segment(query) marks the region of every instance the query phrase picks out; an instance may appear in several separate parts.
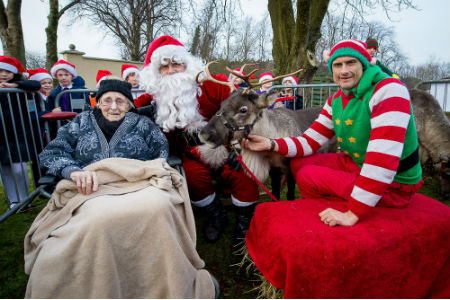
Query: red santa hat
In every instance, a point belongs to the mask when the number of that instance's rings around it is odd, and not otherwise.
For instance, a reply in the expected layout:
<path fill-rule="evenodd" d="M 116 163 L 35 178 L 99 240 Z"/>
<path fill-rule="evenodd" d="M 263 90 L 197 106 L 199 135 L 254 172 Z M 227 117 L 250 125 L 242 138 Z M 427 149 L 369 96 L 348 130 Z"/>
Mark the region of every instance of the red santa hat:
<path fill-rule="evenodd" d="M 261 73 L 259 79 L 259 83 L 260 83 L 265 80 L 269 80 L 274 78 L 273 74 L 270 72 L 264 72 L 266 73 Z"/>
<path fill-rule="evenodd" d="M 3 69 L 11 72 L 15 74 L 20 73 L 18 72 L 26 74 L 26 71 L 22 64 L 17 59 L 7 56 L 0 56 L 0 69 Z"/>
<path fill-rule="evenodd" d="M 292 81 L 290 82 L 294 85 L 298 83 L 298 78 L 294 76 L 286 76 L 288 77 L 284 77 L 282 80 L 282 85 L 284 85 L 286 81 Z"/>
<path fill-rule="evenodd" d="M 27 72 L 29 75 L 29 79 L 32 80 L 40 81 L 46 79 L 54 80 L 50 74 L 46 69 L 42 68 L 38 68 L 36 69 L 31 69 L 27 70 Z"/>
<path fill-rule="evenodd" d="M 53 78 L 56 78 L 56 74 L 58 70 L 65 70 L 72 74 L 74 78 L 77 77 L 77 73 L 76 70 L 75 65 L 71 64 L 68 62 L 64 60 L 60 60 L 54 64 L 50 71 Z"/>
<path fill-rule="evenodd" d="M 148 65 L 153 61 L 158 61 L 159 65 L 161 58 L 179 56 L 183 57 L 188 53 L 186 49 L 183 44 L 171 36 L 166 35 L 156 39 L 150 43 L 146 56 L 144 63 L 144 69 Z"/>
<path fill-rule="evenodd" d="M 123 64 L 121 68 L 121 73 L 122 79 L 126 80 L 127 76 L 131 74 L 131 73 L 135 73 L 137 76 L 139 73 L 140 72 L 138 67 L 134 65 L 128 64 Z"/>
<path fill-rule="evenodd" d="M 97 82 L 96 88 L 99 88 L 100 82 L 105 79 L 109 76 L 113 75 L 112 74 L 110 71 L 106 70 L 98 70 L 96 78 L 96 82 Z"/>

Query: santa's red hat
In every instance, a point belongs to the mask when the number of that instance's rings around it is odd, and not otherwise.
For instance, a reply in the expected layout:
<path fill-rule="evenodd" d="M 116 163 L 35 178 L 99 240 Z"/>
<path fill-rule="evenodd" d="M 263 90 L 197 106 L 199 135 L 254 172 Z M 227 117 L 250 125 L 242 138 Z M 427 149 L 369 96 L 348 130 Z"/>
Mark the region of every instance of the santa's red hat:
<path fill-rule="evenodd" d="M 99 85 L 101 81 L 107 78 L 107 77 L 112 75 L 112 73 L 110 71 L 106 70 L 98 70 L 96 78 L 96 82 L 97 82 L 96 88 L 99 88 Z"/>
<path fill-rule="evenodd" d="M 158 60 L 158 58 L 167 57 L 171 57 L 179 55 L 184 55 L 188 54 L 188 53 L 183 44 L 171 36 L 166 35 L 156 39 L 150 43 L 146 56 L 144 63 L 144 69 L 148 65 L 153 61 Z"/>
<path fill-rule="evenodd" d="M 128 64 L 123 64 L 121 68 L 121 73 L 122 79 L 126 80 L 127 76 L 131 74 L 131 73 L 135 73 L 135 75 L 138 75 L 139 73 L 140 72 L 138 67 L 134 65 Z"/>
<path fill-rule="evenodd" d="M 26 71 L 22 64 L 17 59 L 7 56 L 0 56 L 0 69 L 3 69 L 11 72 L 15 74 L 19 73 L 25 73 L 26 75 Z"/>
<path fill-rule="evenodd" d="M 40 81 L 46 79 L 54 80 L 50 74 L 46 69 L 42 68 L 38 68 L 36 69 L 31 69 L 27 70 L 27 72 L 29 75 L 29 79 L 32 80 Z"/>
<path fill-rule="evenodd" d="M 57 71 L 62 69 L 67 71 L 72 74 L 74 78 L 77 77 L 77 73 L 76 70 L 75 65 L 71 64 L 68 62 L 64 60 L 60 60 L 54 64 L 50 71 L 53 78 L 56 78 L 56 73 Z"/>
<path fill-rule="evenodd" d="M 298 78 L 294 76 L 286 76 L 288 77 L 284 77 L 282 80 L 282 85 L 284 85 L 286 81 L 291 81 L 293 85 L 298 83 Z"/>
<path fill-rule="evenodd" d="M 259 79 L 259 83 L 260 83 L 265 80 L 269 80 L 274 78 L 273 74 L 270 72 L 264 72 L 266 73 L 261 73 Z"/>

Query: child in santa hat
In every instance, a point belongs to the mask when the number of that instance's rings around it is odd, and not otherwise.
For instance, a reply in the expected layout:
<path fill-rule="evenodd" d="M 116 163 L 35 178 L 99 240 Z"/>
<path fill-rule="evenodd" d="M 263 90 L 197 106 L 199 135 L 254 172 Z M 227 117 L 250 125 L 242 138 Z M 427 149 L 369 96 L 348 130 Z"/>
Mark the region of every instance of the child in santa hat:
<path fill-rule="evenodd" d="M 39 138 L 35 137 L 34 141 L 30 138 L 34 135 L 29 125 L 31 121 L 28 113 L 28 104 L 24 93 L 3 92 L 0 95 L 0 108 L 2 112 L 3 119 L 0 123 L 0 155 L 1 165 L 0 174 L 7 198 L 7 200 L 10 210 L 24 200 L 28 194 L 29 180 L 27 170 L 27 161 L 32 160 L 36 161 L 36 155 L 35 151 L 31 151 L 34 144 L 39 152 L 42 148 Z M 40 87 L 40 82 L 32 80 L 25 80 L 22 75 L 26 72 L 22 64 L 14 58 L 7 56 L 0 56 L 0 89 L 11 88 L 17 88 L 31 92 L 38 91 Z"/>
<path fill-rule="evenodd" d="M 51 109 L 57 108 L 57 111 L 73 111 L 72 108 L 71 99 L 85 99 L 86 104 L 89 105 L 90 103 L 89 97 L 89 93 L 66 93 L 62 95 L 58 103 L 55 103 L 58 94 L 65 90 L 86 89 L 84 79 L 80 76 L 78 76 L 75 65 L 72 64 L 64 60 L 60 60 L 54 64 L 50 71 L 53 78 L 57 79 L 59 83 L 58 86 L 51 91 L 48 97 L 48 101 Z"/>
<path fill-rule="evenodd" d="M 272 87 L 273 83 L 274 82 L 269 82 L 264 84 L 255 92 L 259 95 L 266 93 Z M 265 80 L 269 80 L 274 78 L 273 74 L 270 72 L 260 73 L 259 83 L 263 82 Z"/>
<path fill-rule="evenodd" d="M 29 79 L 39 81 L 41 85 L 41 87 L 38 92 L 43 102 L 45 109 L 46 113 L 52 111 L 48 109 L 49 106 L 47 102 L 47 96 L 48 98 L 50 92 L 53 88 L 53 79 L 49 72 L 46 69 L 42 68 L 39 68 L 35 69 L 30 69 L 26 71 L 29 75 Z"/>
<path fill-rule="evenodd" d="M 233 82 L 233 83 L 237 89 L 240 88 L 247 88 L 248 86 L 246 82 L 241 78 L 232 73 L 230 73 L 228 79 L 228 81 Z M 232 70 L 242 75 L 245 75 L 245 73 L 238 68 L 234 68 L 236 69 Z"/>
<path fill-rule="evenodd" d="M 141 89 L 139 85 L 139 77 L 140 71 L 138 67 L 134 65 L 130 64 L 123 64 L 121 68 L 121 73 L 122 79 L 128 82 L 132 85 L 132 91 L 133 99 L 137 99 L 137 98 L 145 93 L 141 91 L 140 92 L 136 91 Z"/>

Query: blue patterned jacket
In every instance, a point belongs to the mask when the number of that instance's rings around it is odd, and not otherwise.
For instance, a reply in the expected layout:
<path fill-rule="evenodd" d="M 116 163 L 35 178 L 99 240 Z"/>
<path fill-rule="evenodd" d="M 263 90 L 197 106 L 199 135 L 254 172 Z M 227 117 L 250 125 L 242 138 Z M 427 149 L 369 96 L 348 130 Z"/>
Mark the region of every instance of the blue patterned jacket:
<path fill-rule="evenodd" d="M 108 144 L 107 141 L 96 121 L 92 111 L 85 111 L 76 116 L 71 122 L 60 128 L 56 138 L 51 141 L 39 155 L 41 167 L 47 169 L 47 174 L 69 179 L 71 172 L 80 170 L 84 167 L 88 165 L 106 158 L 115 157 L 119 157 L 142 160 L 149 160 L 168 157 L 168 143 L 166 138 L 157 125 L 148 118 L 132 112 L 127 112 L 122 123 L 118 128 Z"/>

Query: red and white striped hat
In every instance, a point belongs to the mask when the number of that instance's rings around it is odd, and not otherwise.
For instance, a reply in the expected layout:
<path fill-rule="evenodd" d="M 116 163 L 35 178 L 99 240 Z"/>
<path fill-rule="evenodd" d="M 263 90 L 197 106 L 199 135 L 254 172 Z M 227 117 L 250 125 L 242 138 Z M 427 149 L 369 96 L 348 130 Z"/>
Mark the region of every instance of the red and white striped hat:
<path fill-rule="evenodd" d="M 64 60 L 60 60 L 54 64 L 50 71 L 53 78 L 56 78 L 56 73 L 57 71 L 62 69 L 67 71 L 72 74 L 74 78 L 77 77 L 77 73 L 76 70 L 75 65 L 71 64 L 68 62 Z"/>
<path fill-rule="evenodd" d="M 42 68 L 38 68 L 36 69 L 31 69 L 27 70 L 27 72 L 29 75 L 29 79 L 32 80 L 40 81 L 46 79 L 54 80 L 50 74 L 46 69 Z"/>
<path fill-rule="evenodd" d="M 135 73 L 135 75 L 139 75 L 139 71 L 140 72 L 137 66 L 129 64 L 123 64 L 121 68 L 121 71 L 122 79 L 126 80 L 127 76 L 132 73 Z"/>
<path fill-rule="evenodd" d="M 15 74 L 20 73 L 18 72 L 26 74 L 26 71 L 22 64 L 17 59 L 7 56 L 0 56 L 0 69 L 3 69 L 11 72 Z"/>
<path fill-rule="evenodd" d="M 375 64 L 377 60 L 371 56 L 367 51 L 366 43 L 355 39 L 347 39 L 337 43 L 331 50 L 330 52 L 324 50 L 323 54 L 325 61 L 328 65 L 330 72 L 332 72 L 332 63 L 336 58 L 344 56 L 349 56 L 357 58 L 362 64 L 365 69 Z"/>

